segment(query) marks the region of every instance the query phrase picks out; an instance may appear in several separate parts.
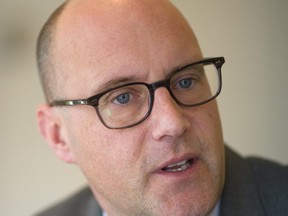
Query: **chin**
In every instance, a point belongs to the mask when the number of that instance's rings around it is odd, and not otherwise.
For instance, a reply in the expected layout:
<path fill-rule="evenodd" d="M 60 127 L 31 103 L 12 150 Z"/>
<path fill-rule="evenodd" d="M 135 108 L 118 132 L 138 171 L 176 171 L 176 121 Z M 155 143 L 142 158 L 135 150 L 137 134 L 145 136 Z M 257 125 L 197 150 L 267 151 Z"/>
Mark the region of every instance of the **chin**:
<path fill-rule="evenodd" d="M 201 190 L 195 190 L 189 193 L 188 191 L 173 195 L 159 197 L 158 201 L 154 199 L 153 203 L 150 207 L 150 213 L 141 215 L 166 216 L 172 215 L 175 216 L 206 216 L 213 210 L 216 205 L 219 198 L 219 193 L 214 190 L 211 194 L 211 188 L 208 187 L 208 192 Z"/>

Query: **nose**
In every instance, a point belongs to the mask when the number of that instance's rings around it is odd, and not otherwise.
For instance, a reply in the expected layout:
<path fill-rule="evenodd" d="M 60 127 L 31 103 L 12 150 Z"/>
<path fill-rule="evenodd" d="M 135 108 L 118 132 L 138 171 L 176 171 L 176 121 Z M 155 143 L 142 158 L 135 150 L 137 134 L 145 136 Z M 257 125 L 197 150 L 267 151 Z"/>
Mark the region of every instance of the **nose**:
<path fill-rule="evenodd" d="M 176 138 L 182 136 L 186 130 L 190 127 L 190 123 L 188 119 L 189 118 L 185 118 L 182 108 L 177 104 L 171 96 L 169 92 L 165 87 L 161 87 L 155 91 L 155 98 L 153 107 L 151 115 L 152 125 L 152 132 L 154 139 L 159 140 L 167 136 Z"/>

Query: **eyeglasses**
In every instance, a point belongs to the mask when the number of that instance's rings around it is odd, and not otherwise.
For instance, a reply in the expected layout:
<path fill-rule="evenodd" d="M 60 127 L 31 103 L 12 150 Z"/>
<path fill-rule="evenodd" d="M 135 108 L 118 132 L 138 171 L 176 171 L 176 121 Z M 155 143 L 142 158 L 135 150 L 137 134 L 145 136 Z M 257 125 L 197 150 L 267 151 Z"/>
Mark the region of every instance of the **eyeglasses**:
<path fill-rule="evenodd" d="M 128 128 L 139 124 L 145 120 L 149 115 L 151 113 L 154 101 L 154 93 L 157 88 L 163 87 L 167 88 L 171 96 L 176 102 L 178 105 L 186 107 L 195 107 L 206 103 L 214 99 L 220 94 L 222 85 L 221 72 L 221 68 L 225 61 L 224 57 L 218 57 L 214 58 L 209 58 L 189 64 L 174 71 L 170 76 L 165 79 L 149 84 L 141 82 L 135 82 L 129 83 L 113 88 L 107 90 L 86 99 L 76 100 L 56 100 L 49 104 L 52 106 L 64 106 L 87 105 L 93 106 L 96 110 L 98 116 L 101 121 L 107 128 L 114 129 Z"/>

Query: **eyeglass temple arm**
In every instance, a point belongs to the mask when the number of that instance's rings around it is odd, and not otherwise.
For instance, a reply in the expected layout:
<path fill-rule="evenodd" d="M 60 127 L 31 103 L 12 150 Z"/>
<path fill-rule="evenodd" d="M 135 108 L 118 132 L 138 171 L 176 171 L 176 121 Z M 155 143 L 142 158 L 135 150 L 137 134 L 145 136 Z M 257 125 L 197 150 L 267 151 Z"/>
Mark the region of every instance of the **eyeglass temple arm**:
<path fill-rule="evenodd" d="M 57 100 L 59 101 L 54 101 L 50 103 L 50 106 L 67 106 L 82 105 L 89 105 L 89 104 L 87 100 Z"/>

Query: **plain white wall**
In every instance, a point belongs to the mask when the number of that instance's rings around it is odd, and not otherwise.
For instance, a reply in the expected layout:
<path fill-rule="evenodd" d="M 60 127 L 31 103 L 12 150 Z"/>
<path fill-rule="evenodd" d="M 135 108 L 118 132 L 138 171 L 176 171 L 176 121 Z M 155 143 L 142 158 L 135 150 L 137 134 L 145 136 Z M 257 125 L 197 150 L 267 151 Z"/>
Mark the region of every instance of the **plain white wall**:
<path fill-rule="evenodd" d="M 284 0 L 216 0 L 212 1 L 204 0 L 173 0 L 189 20 L 197 35 L 205 56 L 225 56 L 226 62 L 223 68 L 223 91 L 218 100 L 222 118 L 224 134 L 226 142 L 235 149 L 244 155 L 260 155 L 287 164 L 288 160 L 287 154 L 288 150 L 287 140 L 288 136 L 288 89 L 287 85 L 288 81 L 287 61 L 288 57 L 288 1 Z M 16 0 L 1 0 L 0 5 L 0 153 L 0 215 L 7 216 L 27 216 L 63 198 L 84 185 L 85 181 L 78 169 L 72 165 L 66 165 L 55 157 L 40 136 L 36 125 L 35 110 L 38 104 L 44 101 L 38 80 L 34 57 L 35 43 L 38 32 L 48 16 L 62 1 L 58 0 L 50 1 L 28 0 L 24 1 Z"/>

